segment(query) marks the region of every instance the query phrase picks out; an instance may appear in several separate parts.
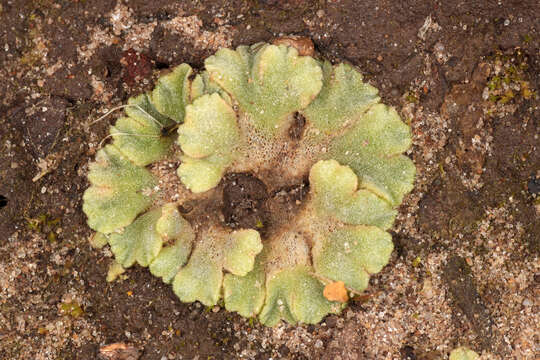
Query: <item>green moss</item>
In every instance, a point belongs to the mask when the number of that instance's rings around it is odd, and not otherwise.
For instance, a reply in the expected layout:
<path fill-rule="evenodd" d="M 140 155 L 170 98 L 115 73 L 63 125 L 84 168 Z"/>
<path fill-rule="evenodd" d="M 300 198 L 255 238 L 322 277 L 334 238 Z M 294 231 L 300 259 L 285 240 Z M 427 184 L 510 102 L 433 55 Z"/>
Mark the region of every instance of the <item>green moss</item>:
<path fill-rule="evenodd" d="M 418 103 L 419 99 L 412 93 L 408 92 L 407 93 L 405 97 L 406 101 L 410 103 Z"/>
<path fill-rule="evenodd" d="M 525 72 L 528 68 L 528 62 L 526 56 L 519 48 L 512 56 L 504 55 L 499 51 L 490 59 L 500 66 L 500 71 L 489 79 L 486 85 L 489 91 L 488 100 L 494 103 L 503 105 L 516 101 L 514 100 L 521 95 L 524 99 L 528 100 L 536 96 L 535 91 L 531 90 L 529 82 L 525 80 L 527 76 Z M 519 92 L 514 91 L 517 87 L 521 88 Z"/>
<path fill-rule="evenodd" d="M 61 312 L 72 317 L 76 318 L 80 317 L 85 314 L 84 313 L 83 309 L 81 307 L 77 302 L 73 301 L 69 302 L 60 304 L 60 308 Z"/>

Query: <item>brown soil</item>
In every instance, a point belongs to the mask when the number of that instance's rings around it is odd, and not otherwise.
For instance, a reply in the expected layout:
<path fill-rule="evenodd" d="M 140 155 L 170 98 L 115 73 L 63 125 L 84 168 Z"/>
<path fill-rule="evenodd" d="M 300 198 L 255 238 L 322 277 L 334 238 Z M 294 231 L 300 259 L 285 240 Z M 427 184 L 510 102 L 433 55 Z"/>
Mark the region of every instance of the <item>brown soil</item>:
<path fill-rule="evenodd" d="M 488 359 L 535 359 L 540 323 L 539 292 L 540 210 L 535 208 L 540 182 L 539 32 L 538 1 L 363 1 L 349 0 L 315 1 L 209 0 L 180 2 L 168 0 L 91 1 L 1 0 L 0 5 L 0 207 L 0 359 L 97 359 L 100 347 L 120 341 L 139 349 L 140 359 L 438 359 L 459 345 L 468 345 Z M 93 250 L 87 241 L 91 234 L 80 206 L 88 165 L 115 116 L 91 125 L 92 120 L 151 86 L 162 71 L 186 61 L 199 69 L 204 59 L 220 47 L 269 41 L 285 33 L 313 38 L 316 52 L 333 61 L 353 63 L 380 92 L 384 102 L 395 106 L 413 129 L 413 147 L 409 154 L 419 169 L 415 190 L 406 198 L 392 232 L 396 249 L 388 266 L 372 280 L 368 292 L 353 299 L 344 314 L 329 316 L 320 325 L 264 327 L 221 309 L 181 303 L 170 288 L 141 267 L 130 268 L 118 281 L 109 284 L 104 280 L 112 258 L 109 249 Z M 289 131 L 292 139 L 301 135 L 302 119 Z M 293 194 L 283 203 L 295 204 Z M 303 194 L 303 189 L 290 189 L 295 194 Z"/>
<path fill-rule="evenodd" d="M 288 135 L 290 136 L 291 140 L 300 140 L 303 134 L 306 121 L 304 116 L 297 112 L 294 115 L 294 121 L 288 130 Z"/>
<path fill-rule="evenodd" d="M 223 182 L 223 204 L 221 210 L 224 216 L 224 220 L 227 225 L 232 228 L 248 228 L 264 230 L 268 225 L 268 219 L 269 215 L 265 205 L 268 198 L 268 192 L 264 183 L 259 179 L 250 174 L 244 173 L 234 173 L 227 175 Z"/>

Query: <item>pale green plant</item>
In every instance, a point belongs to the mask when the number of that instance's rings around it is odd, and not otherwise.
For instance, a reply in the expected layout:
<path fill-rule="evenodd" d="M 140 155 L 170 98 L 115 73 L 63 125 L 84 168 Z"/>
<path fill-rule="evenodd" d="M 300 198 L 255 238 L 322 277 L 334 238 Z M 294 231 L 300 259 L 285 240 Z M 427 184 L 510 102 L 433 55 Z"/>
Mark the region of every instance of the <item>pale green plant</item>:
<path fill-rule="evenodd" d="M 216 305 L 222 298 L 225 308 L 247 317 L 257 316 L 263 324 L 271 326 L 283 319 L 291 323 L 317 323 L 327 314 L 340 312 L 345 304 L 329 300 L 322 294 L 326 285 L 342 281 L 349 292 L 356 294 L 366 290 L 371 275 L 380 271 L 389 261 L 393 248 L 389 230 L 397 213 L 396 208 L 412 188 L 415 171 L 412 161 L 402 154 L 411 144 L 410 129 L 393 109 L 381 104 L 375 88 L 364 82 L 361 74 L 349 64 L 334 65 L 308 56 L 299 56 L 296 48 L 283 45 L 257 44 L 235 49 L 222 49 L 205 61 L 206 70 L 194 76 L 190 65 L 182 64 L 159 80 L 154 90 L 129 100 L 125 113 L 109 131 L 114 141 L 100 150 L 90 168 L 88 178 L 91 186 L 85 191 L 83 207 L 89 226 L 97 232 L 93 246 L 109 244 L 116 260 L 110 278 L 136 263 L 148 267 L 153 274 L 172 284 L 174 292 L 184 302 L 199 301 L 208 306 Z M 269 212 L 267 224 L 260 221 L 248 228 L 235 227 L 223 220 L 223 196 L 228 174 L 247 174 L 267 186 L 270 202 L 291 187 L 298 189 L 308 183 L 308 191 L 284 210 Z M 177 179 L 158 171 L 178 159 Z"/>
<path fill-rule="evenodd" d="M 475 352 L 474 351 L 467 347 L 461 346 L 451 351 L 449 359 L 452 360 L 476 360 L 480 358 L 480 356 Z"/>

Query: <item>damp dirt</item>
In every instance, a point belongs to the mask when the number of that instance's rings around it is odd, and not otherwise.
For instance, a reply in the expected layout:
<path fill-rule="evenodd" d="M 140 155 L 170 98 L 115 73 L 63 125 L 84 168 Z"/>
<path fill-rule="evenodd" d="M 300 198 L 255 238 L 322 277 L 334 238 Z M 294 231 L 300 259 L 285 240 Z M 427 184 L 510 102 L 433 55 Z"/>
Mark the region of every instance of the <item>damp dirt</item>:
<path fill-rule="evenodd" d="M 538 352 L 540 219 L 538 202 L 540 111 L 538 98 L 540 79 L 538 1 L 430 2 L 411 0 L 398 2 L 341 0 L 333 1 L 141 1 L 58 1 L 4 0 L 0 2 L 0 200 L 0 359 L 98 359 L 111 344 L 123 344 L 141 360 L 186 359 L 446 359 L 450 350 L 464 344 L 482 354 L 482 359 L 534 359 Z M 367 292 L 354 298 L 343 314 L 329 316 L 317 325 L 264 327 L 220 308 L 181 303 L 167 286 L 140 267 L 131 268 L 112 284 L 104 280 L 113 256 L 109 249 L 93 250 L 87 240 L 92 235 L 80 206 L 89 164 L 118 113 L 94 124 L 90 123 L 131 96 L 153 87 L 156 77 L 184 61 L 200 70 L 204 59 L 221 47 L 270 41 L 286 34 L 312 38 L 316 53 L 334 62 L 347 62 L 359 68 L 366 80 L 378 88 L 385 103 L 393 105 L 412 128 L 413 145 L 408 154 L 418 167 L 415 189 L 406 197 L 392 231 L 395 250 L 388 266 L 371 279 Z M 243 177 L 251 191 L 245 197 L 233 186 L 226 196 L 235 207 L 224 209 L 228 222 L 237 226 L 272 222 L 272 217 L 258 219 L 255 213 L 296 214 L 309 185 L 301 183 L 275 190 Z M 195 209 L 181 203 L 186 216 L 198 217 L 209 209 L 222 209 L 223 201 Z M 292 142 L 302 135 L 303 120 L 297 117 L 288 132 Z"/>
<path fill-rule="evenodd" d="M 270 224 L 268 211 L 266 208 L 266 201 L 268 198 L 268 192 L 266 186 L 261 180 L 250 174 L 244 173 L 233 173 L 226 176 L 223 181 L 222 199 L 223 203 L 221 210 L 224 216 L 224 220 L 227 225 L 232 228 L 249 228 L 264 231 Z"/>

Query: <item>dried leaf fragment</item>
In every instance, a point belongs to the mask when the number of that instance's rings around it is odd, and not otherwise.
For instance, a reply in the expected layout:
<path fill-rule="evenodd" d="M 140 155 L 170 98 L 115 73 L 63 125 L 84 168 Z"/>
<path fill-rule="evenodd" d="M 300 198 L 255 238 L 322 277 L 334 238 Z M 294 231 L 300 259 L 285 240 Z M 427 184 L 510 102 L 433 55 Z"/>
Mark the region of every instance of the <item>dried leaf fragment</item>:
<path fill-rule="evenodd" d="M 347 302 L 349 298 L 348 299 L 348 294 L 343 281 L 336 281 L 326 285 L 323 292 L 324 297 L 330 301 L 337 301 L 343 303 Z"/>
<path fill-rule="evenodd" d="M 295 48 L 300 56 L 313 56 L 314 52 L 314 45 L 310 38 L 291 35 L 292 36 L 286 36 L 280 37 L 272 41 L 272 44 L 277 45 L 282 45 L 291 46 Z"/>

